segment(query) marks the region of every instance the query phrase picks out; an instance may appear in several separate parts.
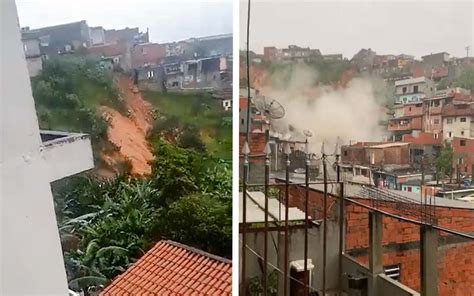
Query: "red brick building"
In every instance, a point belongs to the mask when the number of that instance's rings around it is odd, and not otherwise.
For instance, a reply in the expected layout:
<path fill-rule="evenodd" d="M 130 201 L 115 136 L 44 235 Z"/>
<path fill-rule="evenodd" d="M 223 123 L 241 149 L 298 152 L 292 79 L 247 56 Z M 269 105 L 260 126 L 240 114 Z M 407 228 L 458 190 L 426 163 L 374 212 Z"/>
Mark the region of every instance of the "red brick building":
<path fill-rule="evenodd" d="M 384 215 L 383 220 L 383 266 L 398 269 L 398 280 L 403 284 L 415 290 L 420 291 L 420 225 L 403 221 Z M 438 251 L 438 288 L 440 296 L 457 296 L 472 295 L 474 288 L 474 242 L 455 235 L 440 232 Z M 345 201 L 345 253 L 356 259 L 359 263 L 368 264 L 369 229 L 369 221 L 368 210 L 356 204 Z M 474 233 L 474 206 L 464 202 L 447 200 L 444 205 L 437 205 L 434 211 L 438 226 L 465 233 Z M 323 193 L 321 188 L 309 190 L 309 212 L 314 219 L 323 219 Z M 305 190 L 299 185 L 291 185 L 289 206 L 304 210 Z M 328 207 L 328 221 L 337 221 L 337 198 L 329 194 Z M 391 202 L 385 202 L 377 207 L 381 210 L 390 213 L 396 214 L 402 211 L 399 203 Z M 370 201 L 363 198 L 351 197 L 357 190 L 346 188 L 346 196 L 363 204 L 370 205 Z M 415 219 L 412 215 L 406 213 L 405 217 Z"/>
<path fill-rule="evenodd" d="M 277 53 L 278 51 L 276 47 L 264 47 L 264 55 L 263 57 L 264 61 L 272 61 L 276 59 Z"/>
<path fill-rule="evenodd" d="M 474 170 L 474 139 L 464 138 L 460 138 L 456 137 L 450 142 L 454 153 L 453 166 L 457 172 L 458 168 L 461 175 L 473 176 Z"/>
<path fill-rule="evenodd" d="M 142 67 L 142 66 L 159 64 L 162 59 L 166 57 L 166 45 L 154 43 L 145 43 L 136 45 L 131 48 L 131 64 L 132 68 Z"/>
<path fill-rule="evenodd" d="M 361 165 L 372 165 L 376 166 L 389 165 L 409 165 L 410 161 L 410 146 L 408 143 L 398 142 L 372 142 L 368 143 L 359 143 L 349 146 L 342 146 L 342 162 Z"/>

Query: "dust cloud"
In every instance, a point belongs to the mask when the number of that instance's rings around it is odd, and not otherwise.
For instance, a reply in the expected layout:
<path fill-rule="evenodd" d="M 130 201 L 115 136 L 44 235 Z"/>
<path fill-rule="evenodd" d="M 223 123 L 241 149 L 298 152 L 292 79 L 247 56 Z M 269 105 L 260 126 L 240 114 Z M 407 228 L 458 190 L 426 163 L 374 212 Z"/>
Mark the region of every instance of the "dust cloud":
<path fill-rule="evenodd" d="M 312 144 L 312 150 L 316 148 L 319 153 L 322 141 L 335 145 L 337 137 L 341 138 L 344 144 L 356 141 L 380 141 L 384 136 L 383 128 L 379 123 L 385 115 L 381 111 L 380 98 L 377 97 L 373 82 L 370 78 L 355 78 L 351 80 L 344 86 L 324 86 L 318 85 L 318 73 L 305 65 L 299 65 L 287 71 L 282 71 L 271 77 L 271 86 L 264 87 L 259 91 L 263 95 L 275 99 L 283 105 L 286 113 L 284 118 L 272 121 L 272 131 L 282 134 L 282 138 L 300 140 L 305 138 L 303 131 L 308 129 L 313 135 L 309 140 Z"/>

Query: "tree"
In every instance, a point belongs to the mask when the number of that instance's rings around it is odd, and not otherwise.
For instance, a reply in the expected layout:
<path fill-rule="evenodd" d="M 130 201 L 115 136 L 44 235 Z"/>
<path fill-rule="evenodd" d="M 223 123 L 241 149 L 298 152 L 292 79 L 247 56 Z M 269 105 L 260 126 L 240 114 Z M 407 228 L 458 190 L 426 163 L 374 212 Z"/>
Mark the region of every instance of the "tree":
<path fill-rule="evenodd" d="M 460 87 L 471 90 L 474 90 L 474 66 L 471 66 L 463 71 L 459 77 L 454 81 L 453 85 L 456 87 Z"/>
<path fill-rule="evenodd" d="M 161 197 L 159 206 L 166 206 L 183 196 L 191 194 L 198 190 L 198 183 L 199 175 L 202 174 L 202 160 L 203 156 L 193 151 L 188 150 L 170 145 L 161 141 L 156 141 L 154 148 L 157 157 L 151 162 L 152 168 L 152 174 L 155 188 L 159 188 Z"/>
<path fill-rule="evenodd" d="M 231 256 L 232 234 L 232 201 L 230 196 L 226 199 L 220 199 L 204 194 L 197 194 L 184 197 L 171 204 L 169 209 L 160 219 L 160 227 L 162 231 L 162 235 L 167 238 L 173 240 L 197 247 L 211 253 L 223 256 Z"/>
<path fill-rule="evenodd" d="M 453 151 L 449 143 L 445 142 L 443 147 L 435 162 L 437 171 L 439 176 L 443 177 L 447 175 L 448 173 L 451 177 L 452 167 L 453 158 L 454 156 Z"/>
<path fill-rule="evenodd" d="M 183 147 L 181 148 L 193 149 L 196 151 L 201 152 L 205 152 L 206 150 L 206 146 L 202 140 L 199 134 L 199 130 L 195 126 L 191 125 L 188 125 L 183 131 L 179 137 L 178 144 L 178 146 Z"/>
<path fill-rule="evenodd" d="M 80 241 L 63 247 L 67 273 L 71 288 L 87 290 L 104 284 L 125 270 L 130 264 L 138 259 L 152 246 L 161 239 L 170 239 L 202 249 L 221 256 L 231 256 L 232 228 L 232 182 L 230 165 L 221 160 L 214 159 L 208 155 L 155 140 L 154 152 L 157 157 L 152 164 L 152 174 L 149 178 L 137 179 L 124 175 L 112 180 L 103 181 L 92 177 L 81 176 L 62 180 L 53 184 L 53 192 L 60 233 L 63 242 L 67 240 Z"/>

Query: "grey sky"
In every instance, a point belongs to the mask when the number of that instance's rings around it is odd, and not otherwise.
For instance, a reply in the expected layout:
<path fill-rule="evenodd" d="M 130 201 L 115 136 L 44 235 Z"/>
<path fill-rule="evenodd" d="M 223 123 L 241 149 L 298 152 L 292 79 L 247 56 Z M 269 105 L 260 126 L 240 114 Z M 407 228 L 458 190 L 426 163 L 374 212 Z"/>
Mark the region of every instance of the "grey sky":
<path fill-rule="evenodd" d="M 16 0 L 19 17 L 21 26 L 28 26 L 34 28 L 82 20 L 87 20 L 90 26 L 102 26 L 107 29 L 118 29 L 126 27 L 138 27 L 144 32 L 148 26 L 150 32 L 150 39 L 154 42 L 164 42 L 181 40 L 191 37 L 198 37 L 232 32 L 232 0 L 203 0 L 199 1 L 187 0 L 70 0 Z"/>
<path fill-rule="evenodd" d="M 457 57 L 466 55 L 465 46 L 470 45 L 470 56 L 474 56 L 473 35 L 473 0 L 449 2 L 445 1 L 431 2 L 420 0 L 415 2 L 399 1 L 395 2 L 379 1 L 363 2 L 359 1 L 339 2 L 305 1 L 272 1 L 252 0 L 251 11 L 250 49 L 263 54 L 263 46 L 285 47 L 292 44 L 320 49 L 323 54 L 341 53 L 350 59 L 360 48 L 371 48 L 379 54 L 393 54 L 406 53 L 419 57 L 426 54 L 445 51 Z M 246 48 L 247 0 L 240 0 L 240 48 Z"/>

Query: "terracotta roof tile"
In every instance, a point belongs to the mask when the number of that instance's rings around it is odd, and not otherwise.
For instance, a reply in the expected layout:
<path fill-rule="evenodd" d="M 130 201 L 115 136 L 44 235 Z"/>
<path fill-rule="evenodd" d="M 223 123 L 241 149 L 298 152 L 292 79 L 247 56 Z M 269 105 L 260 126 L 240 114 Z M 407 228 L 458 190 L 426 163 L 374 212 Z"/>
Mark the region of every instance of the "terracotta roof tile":
<path fill-rule="evenodd" d="M 105 290 L 101 292 L 100 296 L 133 295 L 232 295 L 232 273 L 231 261 L 202 251 L 194 248 L 171 241 L 160 241 L 149 251 L 125 272 L 116 278 Z"/>

